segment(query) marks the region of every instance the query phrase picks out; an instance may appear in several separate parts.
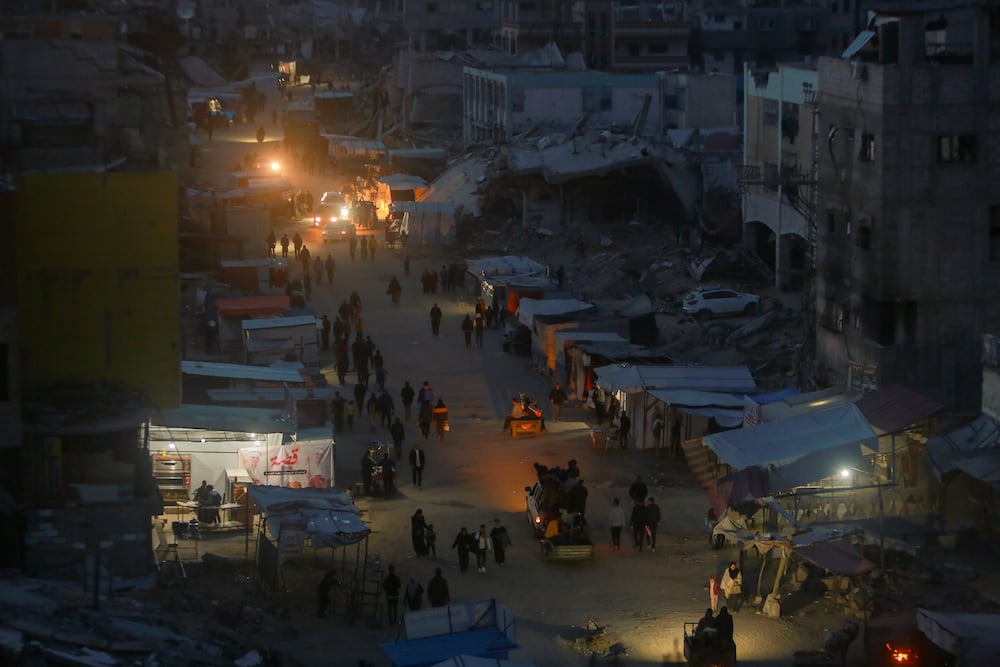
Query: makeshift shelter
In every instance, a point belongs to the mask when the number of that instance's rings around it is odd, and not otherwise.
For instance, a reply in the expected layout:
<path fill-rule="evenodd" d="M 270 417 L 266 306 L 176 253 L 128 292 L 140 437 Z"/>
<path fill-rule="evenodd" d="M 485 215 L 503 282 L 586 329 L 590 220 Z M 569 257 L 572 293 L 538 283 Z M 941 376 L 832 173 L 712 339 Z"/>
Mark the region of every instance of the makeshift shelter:
<path fill-rule="evenodd" d="M 932 643 L 951 654 L 957 659 L 956 667 L 968 667 L 995 664 L 1000 652 L 1000 635 L 997 631 L 1000 626 L 1000 614 L 951 613 L 917 609 L 917 627 Z"/>
<path fill-rule="evenodd" d="M 571 313 L 578 313 L 592 309 L 594 304 L 569 298 L 559 299 L 540 299 L 522 298 L 518 304 L 517 313 L 518 322 L 534 332 L 534 321 L 536 315 L 565 315 Z"/>
<path fill-rule="evenodd" d="M 282 315 L 291 308 L 291 298 L 284 295 L 259 295 L 253 296 L 215 299 L 212 304 L 217 325 L 219 343 L 223 346 L 242 341 L 243 335 L 242 322 L 249 319 L 264 318 L 271 318 Z M 250 291 L 265 291 L 260 282 L 268 285 L 271 266 L 267 260 L 258 262 L 222 263 L 229 264 L 228 271 L 234 277 L 239 274 L 239 286 Z M 249 289 L 249 281 L 255 282 L 253 290 Z"/>
<path fill-rule="evenodd" d="M 427 182 L 418 176 L 397 173 L 379 177 L 378 182 L 376 204 L 380 218 L 386 218 L 390 211 L 390 206 L 395 203 L 420 201 L 428 188 Z"/>
<path fill-rule="evenodd" d="M 930 439 L 924 444 L 931 471 L 939 483 L 937 491 L 939 513 L 948 521 L 961 526 L 973 526 L 980 530 L 987 530 L 996 525 L 1000 515 L 996 501 L 1000 495 L 1000 425 L 988 415 L 982 415 L 958 429 Z"/>
<path fill-rule="evenodd" d="M 363 540 L 372 531 L 361 518 L 361 510 L 355 505 L 351 495 L 335 488 L 287 488 L 276 486 L 251 485 L 249 489 L 250 498 L 255 508 L 264 513 L 268 532 L 280 542 L 283 526 L 304 526 L 305 536 L 316 546 L 338 547 L 355 544 Z"/>
<path fill-rule="evenodd" d="M 403 201 L 391 203 L 390 210 L 392 214 L 402 213 L 402 220 L 397 231 L 408 245 L 454 245 L 456 236 L 456 216 L 454 203 L 449 202 Z"/>
<path fill-rule="evenodd" d="M 944 407 L 942 403 L 927 397 L 903 385 L 891 385 L 863 395 L 855 404 L 880 438 L 880 464 L 884 462 L 887 478 L 895 480 L 902 476 L 904 485 L 912 487 L 918 485 L 922 466 L 920 447 L 932 430 L 930 418 Z M 901 469 L 897 475 L 897 462 Z"/>
<path fill-rule="evenodd" d="M 613 364 L 594 369 L 598 384 L 607 391 L 618 394 L 623 408 L 630 415 L 635 448 L 659 447 L 669 436 L 668 427 L 674 428 L 666 404 L 648 392 L 656 389 L 695 390 L 751 393 L 756 391 L 756 384 L 747 368 L 743 366 L 692 366 L 651 364 L 647 365 Z"/>
<path fill-rule="evenodd" d="M 592 311 L 585 311 L 581 313 L 571 313 L 563 315 L 539 315 L 534 318 L 534 330 L 532 340 L 532 356 L 539 367 L 545 366 L 554 371 L 556 366 L 557 349 L 556 336 L 559 332 L 571 331 L 585 325 L 591 331 L 609 332 L 625 343 L 628 343 L 628 321 L 621 318 L 600 319 L 591 316 Z"/>
<path fill-rule="evenodd" d="M 627 339 L 620 334 L 612 331 L 593 331 L 582 328 L 563 329 L 554 332 L 554 353 L 553 368 L 555 380 L 563 383 L 566 391 L 580 394 L 588 388 L 588 374 L 592 368 L 591 357 L 580 344 L 590 342 L 599 342 L 620 345 L 628 345 Z"/>
<path fill-rule="evenodd" d="M 273 258 L 265 259 L 237 260 L 223 260 L 220 264 L 220 281 L 238 290 L 242 290 L 250 294 L 262 295 L 267 293 L 272 285 L 284 284 L 284 280 L 275 281 L 275 272 L 280 271 L 283 277 L 288 271 L 288 264 L 286 260 Z M 235 316 L 236 310 L 249 306 L 254 314 L 258 314 L 255 307 L 263 307 L 269 311 L 274 311 L 277 301 L 268 301 L 246 302 L 235 301 L 229 304 L 233 310 L 222 316 Z M 262 298 L 271 299 L 276 298 L 259 296 L 250 298 Z"/>
<path fill-rule="evenodd" d="M 319 333 L 321 326 L 320 320 L 311 314 L 295 316 L 242 321 L 246 363 L 256 365 L 269 365 L 276 360 L 293 359 L 300 361 L 309 369 L 319 369 Z"/>
<path fill-rule="evenodd" d="M 845 469 L 855 469 L 864 466 L 865 462 L 861 446 L 876 452 L 878 445 L 878 438 L 855 405 L 847 405 L 749 427 L 704 436 L 698 441 L 685 442 L 685 451 L 702 446 L 709 448 L 722 463 L 737 471 L 754 467 L 766 470 L 769 493 L 780 491 L 815 482 L 835 475 Z"/>
<path fill-rule="evenodd" d="M 430 667 L 442 661 L 462 655 L 495 660 L 506 660 L 510 651 L 519 647 L 516 641 L 514 616 L 494 599 L 454 604 L 404 613 L 402 624 L 402 639 L 381 644 L 381 648 L 388 654 L 394 667 Z"/>

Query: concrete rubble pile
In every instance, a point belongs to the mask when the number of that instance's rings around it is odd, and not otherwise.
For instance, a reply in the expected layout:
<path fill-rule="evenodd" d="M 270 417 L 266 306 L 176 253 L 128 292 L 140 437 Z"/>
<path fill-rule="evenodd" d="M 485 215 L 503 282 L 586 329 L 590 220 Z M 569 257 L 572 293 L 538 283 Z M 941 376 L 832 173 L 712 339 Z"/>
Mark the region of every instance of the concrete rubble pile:
<path fill-rule="evenodd" d="M 75 583 L 33 579 L 10 573 L 0 580 L 0 664 L 40 666 L 54 664 L 64 665 L 105 666 L 137 663 L 165 667 L 230 665 L 253 650 L 265 635 L 288 632 L 287 624 L 254 605 L 261 594 L 240 574 L 234 587 L 233 573 L 198 572 L 199 564 L 191 564 L 187 576 L 204 580 L 184 588 L 173 586 L 168 590 L 154 588 L 152 579 L 142 581 L 148 590 L 136 587 L 122 594 L 103 596 L 95 602 L 95 596 Z"/>

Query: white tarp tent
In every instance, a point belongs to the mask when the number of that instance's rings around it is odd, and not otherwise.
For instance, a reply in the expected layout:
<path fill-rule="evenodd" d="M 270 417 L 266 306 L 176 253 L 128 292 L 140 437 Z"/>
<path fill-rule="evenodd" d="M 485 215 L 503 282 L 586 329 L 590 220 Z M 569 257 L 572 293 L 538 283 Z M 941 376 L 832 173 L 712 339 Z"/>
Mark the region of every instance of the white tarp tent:
<path fill-rule="evenodd" d="M 756 384 L 746 366 L 707 366 L 611 364 L 594 369 L 598 384 L 607 390 L 634 393 L 650 389 L 697 389 L 707 391 L 719 391 L 752 393 L 756 391 Z"/>
<path fill-rule="evenodd" d="M 996 664 L 997 658 L 1000 654 L 1000 614 L 950 613 L 917 609 L 917 628 L 934 644 L 956 657 L 958 661 L 956 667 L 967 667 Z"/>
<path fill-rule="evenodd" d="M 716 454 L 720 460 L 739 471 L 754 466 L 768 470 L 770 488 L 773 492 L 815 482 L 837 474 L 842 470 L 862 467 L 865 462 L 861 446 L 878 452 L 878 438 L 856 406 L 851 404 L 749 427 L 703 436 L 702 443 Z"/>

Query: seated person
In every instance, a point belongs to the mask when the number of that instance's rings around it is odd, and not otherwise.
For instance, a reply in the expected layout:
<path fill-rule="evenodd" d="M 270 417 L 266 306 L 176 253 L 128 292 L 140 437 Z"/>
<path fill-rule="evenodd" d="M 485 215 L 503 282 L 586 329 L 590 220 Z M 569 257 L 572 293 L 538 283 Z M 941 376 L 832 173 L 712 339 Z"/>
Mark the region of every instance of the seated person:
<path fill-rule="evenodd" d="M 712 629 L 714 632 L 715 624 L 715 619 L 713 616 L 713 612 L 711 608 L 707 608 L 704 616 L 699 620 L 695 630 L 695 635 L 698 636 L 703 634 L 707 630 Z"/>
<path fill-rule="evenodd" d="M 203 504 L 206 508 L 206 521 L 209 523 L 220 523 L 220 511 L 216 508 L 222 504 L 222 498 L 218 491 L 214 489 L 213 485 L 208 485 Z"/>
<path fill-rule="evenodd" d="M 543 520 L 546 526 L 545 534 L 544 535 L 545 539 L 554 540 L 559 536 L 560 525 L 561 521 L 559 517 L 552 518 L 546 522 Z"/>
<path fill-rule="evenodd" d="M 509 429 L 511 421 L 525 418 L 526 414 L 527 414 L 521 401 L 515 399 L 512 403 L 512 408 L 510 413 L 506 415 L 503 430 L 505 431 Z"/>
<path fill-rule="evenodd" d="M 574 479 L 579 478 L 580 474 L 580 470 L 577 463 L 576 459 L 572 459 L 568 462 L 566 471 L 569 478 Z"/>

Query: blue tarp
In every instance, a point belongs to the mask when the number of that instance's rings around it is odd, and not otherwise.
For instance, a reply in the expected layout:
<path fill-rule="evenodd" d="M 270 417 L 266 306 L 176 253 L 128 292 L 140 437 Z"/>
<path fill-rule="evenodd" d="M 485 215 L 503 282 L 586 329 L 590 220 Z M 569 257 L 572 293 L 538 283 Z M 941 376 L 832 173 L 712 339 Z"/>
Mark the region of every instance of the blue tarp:
<path fill-rule="evenodd" d="M 738 470 L 758 466 L 768 471 L 769 487 L 772 492 L 784 490 L 830 477 L 847 468 L 859 468 L 865 464 L 860 445 L 878 451 L 878 438 L 855 405 L 849 404 L 821 411 L 791 417 L 758 425 L 706 436 L 701 439 L 723 462 Z"/>
<path fill-rule="evenodd" d="M 515 639 L 513 615 L 504 607 L 491 599 L 407 612 L 403 618 L 404 640 L 382 643 L 381 647 L 389 656 L 394 667 L 430 667 L 455 656 L 469 656 L 505 661 L 510 650 L 520 648 Z"/>

